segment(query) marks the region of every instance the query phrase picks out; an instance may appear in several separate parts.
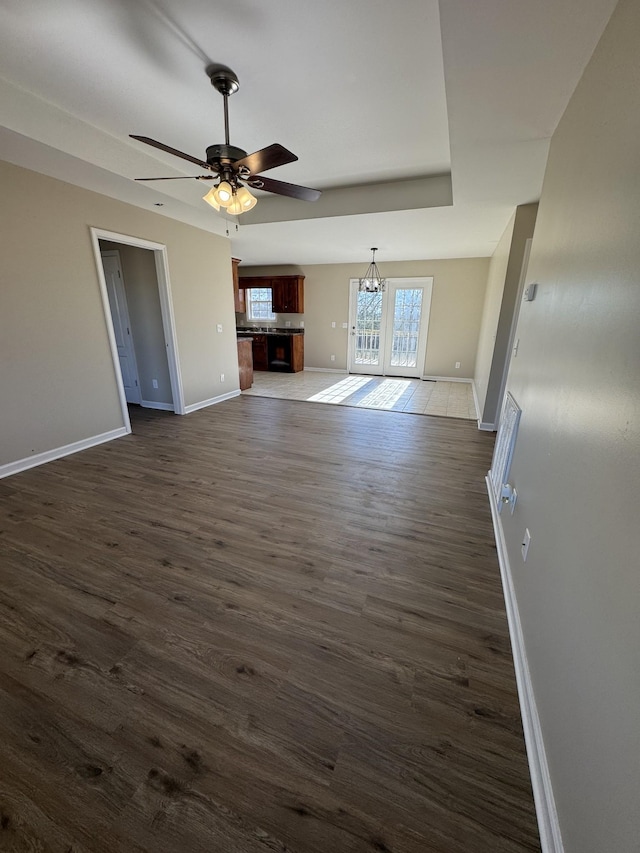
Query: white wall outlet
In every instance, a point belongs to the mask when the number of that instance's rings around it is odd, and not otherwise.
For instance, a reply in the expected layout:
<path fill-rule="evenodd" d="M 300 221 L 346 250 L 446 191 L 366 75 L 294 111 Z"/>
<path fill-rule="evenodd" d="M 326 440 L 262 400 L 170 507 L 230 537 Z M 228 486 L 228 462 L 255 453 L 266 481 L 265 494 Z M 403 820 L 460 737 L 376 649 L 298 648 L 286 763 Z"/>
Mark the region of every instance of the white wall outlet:
<path fill-rule="evenodd" d="M 223 328 L 222 324 L 217 324 L 216 328 L 218 333 L 222 333 L 223 329 Z"/>
<path fill-rule="evenodd" d="M 457 361 L 456 363 L 455 361 L 455 369 L 460 369 L 461 365 L 461 362 Z"/>
<path fill-rule="evenodd" d="M 291 321 L 287 321 L 289 320 L 285 321 L 285 327 L 289 328 L 290 326 L 291 328 Z"/>
<path fill-rule="evenodd" d="M 304 328 L 304 321 L 301 320 L 299 323 L 300 328 Z"/>
<path fill-rule="evenodd" d="M 330 359 L 333 362 L 335 362 L 336 358 L 335 354 L 331 354 Z"/>
<path fill-rule="evenodd" d="M 513 488 L 511 496 L 509 502 L 511 515 L 513 515 L 518 496 L 517 492 L 515 488 Z"/>
<path fill-rule="evenodd" d="M 528 552 L 531 540 L 531 536 L 530 532 L 528 528 L 526 528 L 523 537 L 521 548 L 522 555 L 523 561 L 527 561 Z"/>
<path fill-rule="evenodd" d="M 336 328 L 336 322 L 334 321 L 331 322 L 331 327 L 334 328 Z"/>
<path fill-rule="evenodd" d="M 152 385 L 154 389 L 158 389 L 158 381 L 157 379 L 153 379 L 152 381 Z"/>
<path fill-rule="evenodd" d="M 518 353 L 520 340 L 518 339 L 517 339 L 514 345 L 513 350 L 513 358 L 517 357 Z"/>
<path fill-rule="evenodd" d="M 344 329 L 348 329 L 348 324 L 347 322 L 343 322 L 342 324 L 342 328 Z"/>
<path fill-rule="evenodd" d="M 225 379 L 225 375 L 226 374 L 222 373 L 220 375 L 220 382 L 223 383 L 224 383 Z"/>

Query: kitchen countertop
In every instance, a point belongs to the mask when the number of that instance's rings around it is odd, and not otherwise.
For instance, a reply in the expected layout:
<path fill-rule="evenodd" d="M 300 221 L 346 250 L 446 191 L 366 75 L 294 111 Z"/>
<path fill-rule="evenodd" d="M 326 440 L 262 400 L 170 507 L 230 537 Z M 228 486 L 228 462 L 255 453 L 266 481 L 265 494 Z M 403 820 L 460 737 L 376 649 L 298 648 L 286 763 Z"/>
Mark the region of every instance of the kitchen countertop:
<path fill-rule="evenodd" d="M 304 334 L 304 329 L 286 327 L 288 328 L 266 327 L 237 327 L 237 337 L 248 337 L 259 334 L 270 335 L 279 335 L 277 336 L 287 335 Z"/>

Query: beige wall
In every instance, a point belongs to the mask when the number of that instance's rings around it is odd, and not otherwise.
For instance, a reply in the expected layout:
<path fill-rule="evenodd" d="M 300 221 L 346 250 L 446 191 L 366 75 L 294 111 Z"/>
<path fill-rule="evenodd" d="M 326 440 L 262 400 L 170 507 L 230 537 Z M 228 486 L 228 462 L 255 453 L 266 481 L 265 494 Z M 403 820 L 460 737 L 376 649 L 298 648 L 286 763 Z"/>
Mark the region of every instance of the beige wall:
<path fill-rule="evenodd" d="M 505 367 L 511 356 L 511 332 L 521 295 L 521 281 L 526 242 L 533 236 L 538 207 L 537 203 L 518 206 L 503 235 L 491 259 L 488 277 L 487 292 L 483 314 L 476 361 L 475 382 L 480 410 L 479 415 L 484 429 L 497 423 L 502 400 Z"/>
<path fill-rule="evenodd" d="M 382 275 L 388 277 L 410 277 L 433 276 L 434 281 L 424 374 L 428 376 L 449 376 L 455 378 L 471 378 L 474 374 L 476 354 L 489 260 L 485 258 L 395 262 L 378 264 Z M 348 330 L 341 327 L 349 318 L 349 280 L 363 275 L 368 264 L 366 260 L 361 264 L 312 265 L 305 267 L 282 266 L 274 267 L 240 267 L 240 275 L 285 274 L 301 273 L 305 275 L 305 367 L 346 370 L 347 364 Z M 455 368 L 455 361 L 461 362 L 460 370 Z M 337 328 L 330 326 L 334 320 Z M 331 362 L 332 353 L 337 357 Z"/>
<path fill-rule="evenodd" d="M 0 316 L 0 401 L 0 466 L 119 428 L 123 425 L 89 226 L 150 240 L 167 246 L 181 369 L 186 406 L 238 389 L 238 374 L 229 241 L 167 218 L 0 161 L 0 230 L 3 240 Z M 223 323 L 223 334 L 216 334 L 216 323 Z M 220 372 L 225 372 L 225 384 L 220 382 Z"/>
<path fill-rule="evenodd" d="M 640 167 L 639 61 L 640 5 L 634 0 L 621 0 L 552 140 L 527 279 L 539 282 L 536 300 L 522 305 L 518 330 L 519 354 L 512 362 L 508 385 L 523 411 L 510 479 L 520 495 L 513 516 L 504 512 L 502 518 L 538 709 L 540 716 L 566 853 L 637 853 L 640 841 L 640 563 L 637 539 L 640 466 Z M 525 527 L 533 535 L 526 565 L 519 549 Z"/>

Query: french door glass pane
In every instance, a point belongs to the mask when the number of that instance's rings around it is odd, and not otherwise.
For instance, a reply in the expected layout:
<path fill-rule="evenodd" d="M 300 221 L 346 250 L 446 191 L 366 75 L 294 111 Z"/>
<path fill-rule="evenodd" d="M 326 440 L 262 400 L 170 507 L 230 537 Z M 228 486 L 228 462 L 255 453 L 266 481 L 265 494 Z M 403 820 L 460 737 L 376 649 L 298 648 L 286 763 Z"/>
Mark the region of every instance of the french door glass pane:
<path fill-rule="evenodd" d="M 422 305 L 423 289 L 400 288 L 396 290 L 394 307 L 391 358 L 391 366 L 416 367 Z"/>
<path fill-rule="evenodd" d="M 382 313 L 382 293 L 376 293 L 358 292 L 357 297 L 355 363 L 361 365 L 378 365 L 380 360 L 380 333 Z"/>

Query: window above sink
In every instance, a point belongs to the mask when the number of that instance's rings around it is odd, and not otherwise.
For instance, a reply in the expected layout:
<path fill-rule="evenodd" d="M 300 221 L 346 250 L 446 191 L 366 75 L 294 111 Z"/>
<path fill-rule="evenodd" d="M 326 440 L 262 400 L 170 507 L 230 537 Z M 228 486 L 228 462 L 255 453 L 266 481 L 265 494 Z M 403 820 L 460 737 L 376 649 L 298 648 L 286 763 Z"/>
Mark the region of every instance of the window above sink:
<path fill-rule="evenodd" d="M 272 303 L 272 291 L 271 287 L 253 287 L 246 289 L 246 293 L 247 319 L 251 321 L 270 320 L 275 320 L 276 316 L 273 310 Z"/>

